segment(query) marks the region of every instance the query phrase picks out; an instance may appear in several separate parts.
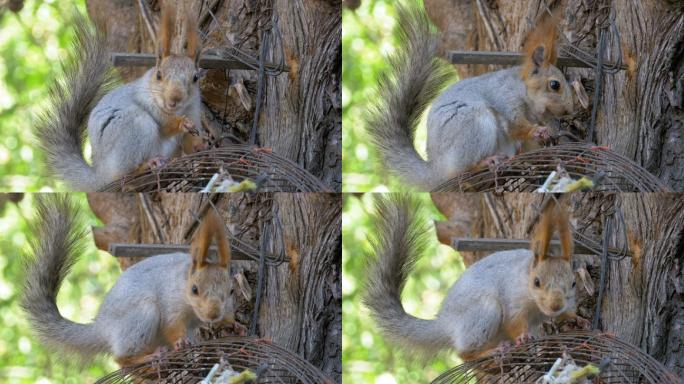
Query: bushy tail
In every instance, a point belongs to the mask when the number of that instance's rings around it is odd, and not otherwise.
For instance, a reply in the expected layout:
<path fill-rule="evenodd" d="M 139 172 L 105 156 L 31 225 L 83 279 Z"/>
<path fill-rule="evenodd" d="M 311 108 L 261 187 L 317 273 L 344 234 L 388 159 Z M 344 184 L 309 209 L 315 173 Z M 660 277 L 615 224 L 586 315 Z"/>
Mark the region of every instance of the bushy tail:
<path fill-rule="evenodd" d="M 422 357 L 431 357 L 451 346 L 449 336 L 442 330 L 437 321 L 420 319 L 406 313 L 401 302 L 401 292 L 426 239 L 427 229 L 423 221 L 419 219 L 420 211 L 420 204 L 408 195 L 389 195 L 389 197 L 376 197 L 376 212 L 374 225 L 379 236 L 373 245 L 373 250 L 377 257 L 372 257 L 363 302 L 370 310 L 372 316 L 388 340 L 394 344 Z"/>
<path fill-rule="evenodd" d="M 96 29 L 83 15 L 75 14 L 76 41 L 71 48 L 72 53 L 63 66 L 63 78 L 51 85 L 49 107 L 40 117 L 36 135 L 39 144 L 46 156 L 47 165 L 51 174 L 68 182 L 73 190 L 94 191 L 105 185 L 108 180 L 101 180 L 84 158 L 83 151 L 87 118 L 94 105 L 113 80 L 112 71 L 106 47 L 104 34 Z"/>
<path fill-rule="evenodd" d="M 31 245 L 32 256 L 26 264 L 27 275 L 21 305 L 26 314 L 30 324 L 40 341 L 50 349 L 58 353 L 87 360 L 97 354 L 107 352 L 107 344 L 93 324 L 77 324 L 61 316 L 56 304 L 56 297 L 64 278 L 70 270 L 82 249 L 82 239 L 86 233 L 78 227 L 80 212 L 66 194 L 36 195 L 37 221 L 33 227 L 34 238 Z"/>
<path fill-rule="evenodd" d="M 367 125 L 372 141 L 379 151 L 384 166 L 400 176 L 404 181 L 425 190 L 430 190 L 442 181 L 440 175 L 419 155 L 414 146 L 415 131 L 421 116 L 428 105 L 452 78 L 451 68 L 436 56 L 439 38 L 422 5 L 398 5 L 398 50 L 389 60 L 392 70 L 380 77 L 378 101 L 371 107 Z"/>

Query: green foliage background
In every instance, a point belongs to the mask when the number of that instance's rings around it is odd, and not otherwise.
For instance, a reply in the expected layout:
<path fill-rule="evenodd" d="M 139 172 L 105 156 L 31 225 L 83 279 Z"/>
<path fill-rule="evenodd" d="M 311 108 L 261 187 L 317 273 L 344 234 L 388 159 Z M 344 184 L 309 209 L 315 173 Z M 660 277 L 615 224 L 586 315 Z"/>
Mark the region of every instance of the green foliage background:
<path fill-rule="evenodd" d="M 10 12 L 0 1 L 0 74 L 0 190 L 9 191 L 37 191 L 63 188 L 46 176 L 43 167 L 43 157 L 34 142 L 32 134 L 36 122 L 36 115 L 45 105 L 49 85 L 60 71 L 60 62 L 66 55 L 69 45 L 73 38 L 73 29 L 69 22 L 74 10 L 85 12 L 85 0 L 26 0 L 23 9 L 18 13 Z"/>
<path fill-rule="evenodd" d="M 26 319 L 19 306 L 24 276 L 23 260 L 29 249 L 29 241 L 32 237 L 29 225 L 34 215 L 34 203 L 35 195 L 27 194 L 19 204 L 7 202 L 0 207 L 0 296 L 0 382 L 9 384 L 20 383 L 38 383 L 42 384 L 55 383 L 88 383 L 118 368 L 111 359 L 100 358 L 91 363 L 81 365 L 73 361 L 60 361 L 58 355 L 48 353 L 33 336 Z M 98 307 L 106 292 L 110 289 L 119 273 L 118 263 L 112 256 L 95 248 L 92 234 L 83 239 L 87 246 L 86 250 L 67 278 L 59 293 L 57 303 L 63 316 L 77 322 L 89 322 L 95 315 Z M 99 224 L 87 205 L 85 194 L 72 193 L 71 197 L 79 201 L 85 216 L 84 225 L 92 226 Z"/>
<path fill-rule="evenodd" d="M 391 175 L 379 164 L 379 159 L 365 131 L 365 111 L 377 97 L 376 90 L 381 74 L 389 69 L 387 59 L 397 46 L 397 42 L 393 34 L 396 16 L 396 0 L 363 0 L 360 7 L 354 11 L 344 8 L 343 17 L 342 47 L 343 51 L 343 136 L 342 145 L 343 167 L 343 192 L 376 192 L 406 190 L 410 188 Z M 425 157 L 426 130 L 424 120 L 418 127 L 415 143 L 417 151 Z M 403 0 L 410 1 L 422 2 L 422 0 Z"/>
<path fill-rule="evenodd" d="M 366 279 L 366 256 L 371 249 L 368 237 L 374 238 L 377 234 L 370 217 L 373 212 L 373 194 L 367 193 L 362 195 L 345 194 L 343 204 L 343 302 L 343 383 L 351 383 L 391 384 L 396 383 L 425 383 L 432 380 L 445 370 L 459 362 L 455 354 L 450 354 L 427 364 L 412 360 L 385 343 L 366 309 L 361 303 L 361 297 Z M 438 243 L 434 230 L 431 230 L 433 240 L 423 253 L 403 292 L 402 301 L 407 312 L 421 318 L 434 318 L 450 286 L 458 279 L 464 268 L 460 256 L 451 248 Z M 441 216 L 434 207 L 428 193 L 418 194 L 425 208 L 424 213 L 432 220 L 442 220 Z"/>

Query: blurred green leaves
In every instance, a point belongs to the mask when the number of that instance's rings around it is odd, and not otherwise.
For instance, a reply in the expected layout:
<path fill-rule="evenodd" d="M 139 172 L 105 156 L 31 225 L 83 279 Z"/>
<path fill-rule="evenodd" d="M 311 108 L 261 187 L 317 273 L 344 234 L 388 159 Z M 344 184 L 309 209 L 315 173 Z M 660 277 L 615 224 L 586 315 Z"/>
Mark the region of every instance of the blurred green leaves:
<path fill-rule="evenodd" d="M 118 368 L 111 359 L 100 358 L 91 363 L 83 364 L 66 360 L 61 360 L 59 355 L 51 354 L 42 347 L 34 337 L 24 314 L 19 306 L 25 272 L 22 259 L 29 250 L 29 241 L 33 239 L 29 224 L 33 217 L 34 196 L 29 194 L 17 204 L 7 202 L 0 212 L 0 231 L 3 235 L 0 239 L 0 382 L 12 384 L 17 383 L 76 383 L 93 382 L 98 378 Z M 113 284 L 120 272 L 117 262 L 110 254 L 96 250 L 91 234 L 84 241 L 88 247 L 72 271 L 66 278 L 58 296 L 58 306 L 63 316 L 74 321 L 83 323 L 91 321 L 106 293 Z M 86 218 L 85 226 L 97 225 L 97 221 L 89 209 L 84 194 L 72 194 L 80 203 Z"/>
<path fill-rule="evenodd" d="M 43 157 L 34 142 L 32 134 L 33 128 L 37 123 L 36 116 L 45 105 L 49 85 L 60 71 L 60 59 L 65 57 L 70 43 L 73 37 L 73 30 L 69 23 L 74 10 L 85 12 L 85 0 L 60 1 L 52 0 L 26 0 L 22 10 L 17 14 L 0 7 L 0 98 L 0 190 L 11 191 L 36 191 L 53 189 L 58 184 L 53 180 L 44 176 Z"/>
<path fill-rule="evenodd" d="M 389 0 L 363 0 L 360 7 L 354 11 L 344 9 L 342 41 L 343 57 L 343 139 L 342 143 L 343 167 L 343 192 L 376 192 L 406 190 L 410 188 L 391 175 L 379 163 L 379 159 L 365 131 L 365 111 L 376 100 L 376 89 L 381 74 L 388 70 L 387 57 L 394 51 L 396 43 L 393 33 L 396 18 L 395 1 Z M 416 136 L 416 148 L 423 156 L 425 151 L 426 132 L 424 122 L 419 126 Z"/>
<path fill-rule="evenodd" d="M 371 318 L 367 310 L 360 302 L 366 278 L 366 256 L 371 250 L 368 236 L 373 238 L 377 235 L 371 221 L 373 210 L 373 194 L 368 193 L 361 195 L 344 195 L 343 216 L 343 377 L 343 383 L 363 383 L 380 384 L 403 383 L 421 383 L 428 382 L 450 367 L 456 365 L 458 361 L 454 354 L 424 364 L 400 353 L 395 347 L 386 344 Z M 418 317 L 429 319 L 436 315 L 449 288 L 457 279 L 464 268 L 460 256 L 448 246 L 439 245 L 433 230 L 432 242 L 424 251 L 403 292 L 402 301 L 407 312 Z M 438 220 L 440 216 L 432 203 L 428 194 L 420 194 L 430 220 Z"/>

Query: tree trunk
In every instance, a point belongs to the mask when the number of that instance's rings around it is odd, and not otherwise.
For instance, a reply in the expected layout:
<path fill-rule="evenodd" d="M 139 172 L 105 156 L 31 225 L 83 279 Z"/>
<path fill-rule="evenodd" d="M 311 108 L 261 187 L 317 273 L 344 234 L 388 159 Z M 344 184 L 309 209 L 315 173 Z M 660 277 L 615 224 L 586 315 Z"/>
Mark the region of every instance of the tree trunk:
<path fill-rule="evenodd" d="M 426 10 L 435 23 L 445 33 L 441 49 L 520 51 L 525 36 L 545 9 L 545 4 L 563 6 L 561 32 L 574 44 L 596 56 L 601 27 L 609 25 L 610 15 L 614 14 L 619 37 L 611 30 L 607 30 L 605 58 L 615 61 L 621 49 L 623 61 L 629 68 L 614 75 L 604 73 L 595 131 L 595 142 L 599 145 L 607 145 L 614 151 L 631 159 L 657 176 L 673 190 L 684 191 L 684 113 L 682 109 L 684 86 L 684 7 L 677 1 L 566 0 L 562 3 L 551 0 L 527 0 L 515 1 L 493 0 L 424 0 Z M 575 133 L 584 138 L 588 135 L 591 112 L 591 101 L 589 109 L 580 109 L 575 117 L 566 124 Z M 595 72 L 591 69 L 567 68 L 566 73 L 569 78 L 579 76 L 591 99 L 597 94 L 594 86 Z M 501 68 L 495 66 L 470 65 L 456 67 L 462 78 Z"/>
<path fill-rule="evenodd" d="M 261 45 L 266 45 L 266 62 L 276 63 L 283 61 L 289 70 L 277 76 L 265 75 L 256 139 L 259 146 L 273 148 L 274 152 L 297 163 L 322 181 L 333 191 L 341 191 L 341 1 L 327 0 L 288 1 L 248 0 L 223 1 L 219 0 L 180 0 L 175 2 L 178 10 L 189 9 L 195 18 L 199 14 L 199 28 L 206 37 L 202 43 L 205 50 L 217 52 L 221 49 L 238 48 L 255 58 L 259 57 Z M 249 142 L 258 101 L 258 70 L 209 70 L 201 85 L 203 101 L 203 125 L 213 138 L 219 140 L 220 146 Z M 154 43 L 147 31 L 136 0 L 87 0 L 88 10 L 94 22 L 107 31 L 109 48 L 114 52 L 154 53 Z M 143 73 L 146 68 L 119 68 L 124 80 L 129 81 Z M 147 0 L 154 18 L 158 15 L 160 0 Z M 182 39 L 176 38 L 174 44 L 177 50 Z M 175 36 L 180 36 L 182 29 L 177 27 Z"/>
<path fill-rule="evenodd" d="M 263 236 L 266 237 L 266 253 L 284 255 L 286 261 L 279 266 L 266 266 L 263 293 L 258 320 L 257 335 L 266 338 L 306 359 L 336 382 L 341 382 L 341 200 L 337 194 L 300 193 L 231 194 L 214 195 L 215 202 L 231 233 L 258 249 Z M 201 217 L 210 195 L 169 193 L 155 194 L 119 194 L 97 193 L 88 195 L 91 209 L 106 226 L 94 229 L 95 241 L 100 249 L 107 250 L 110 242 L 139 243 L 189 244 L 196 227 L 195 216 Z M 238 295 L 237 320 L 247 327 L 251 326 L 257 288 L 259 264 L 255 261 L 236 261 L 231 266 L 232 271 L 245 277 L 252 295 L 248 298 Z M 124 268 L 137 260 L 124 260 Z"/>
<path fill-rule="evenodd" d="M 680 377 L 684 377 L 684 337 L 681 330 L 684 325 L 684 230 L 684 196 L 677 194 L 574 194 L 571 198 L 573 210 L 572 219 L 577 231 L 601 242 L 607 229 L 606 220 L 610 217 L 609 245 L 620 248 L 627 244 L 633 256 L 618 260 L 607 260 L 605 290 L 600 311 L 599 329 L 612 333 L 621 339 L 637 346 L 665 365 Z M 527 228 L 536 217 L 542 194 L 507 194 L 502 197 L 484 194 L 470 194 L 478 199 L 460 210 L 440 210 L 449 217 L 449 211 L 457 219 L 466 210 L 469 217 L 478 217 L 477 224 L 472 227 L 474 238 L 487 237 L 528 238 Z M 601 262 L 600 255 L 586 256 L 576 255 L 574 260 L 586 262 L 596 289 L 592 296 L 583 289 L 578 289 L 578 314 L 591 320 L 595 317 Z M 457 194 L 453 199 L 463 199 Z M 466 259 L 471 263 L 477 259 Z M 447 194 L 440 194 L 444 200 Z"/>

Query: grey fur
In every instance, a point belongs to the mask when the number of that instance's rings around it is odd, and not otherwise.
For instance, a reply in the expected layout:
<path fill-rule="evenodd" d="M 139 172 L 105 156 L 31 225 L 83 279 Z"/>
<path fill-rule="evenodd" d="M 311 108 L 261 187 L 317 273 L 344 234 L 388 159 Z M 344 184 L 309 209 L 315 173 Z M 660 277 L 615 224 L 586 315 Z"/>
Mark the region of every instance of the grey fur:
<path fill-rule="evenodd" d="M 107 344 L 100 330 L 90 324 L 78 324 L 62 317 L 56 305 L 56 297 L 64 278 L 69 272 L 82 248 L 85 231 L 77 225 L 81 216 L 78 209 L 66 195 L 36 195 L 37 219 L 33 229 L 35 236 L 31 244 L 31 252 L 33 256 L 26 264 L 27 273 L 21 305 L 40 341 L 50 349 L 71 356 L 77 356 L 85 359 L 99 353 L 107 351 Z"/>
<path fill-rule="evenodd" d="M 50 101 L 48 109 L 41 115 L 36 134 L 39 145 L 44 152 L 49 170 L 52 174 L 66 181 L 76 190 L 93 191 L 106 184 L 106 180 L 93 169 L 85 160 L 82 152 L 84 143 L 86 120 L 90 111 L 101 96 L 112 85 L 113 77 L 103 33 L 95 29 L 85 17 L 77 13 L 74 18 L 76 33 L 76 40 L 71 50 L 71 55 L 63 66 L 63 79 L 54 83 L 50 90 Z"/>
<path fill-rule="evenodd" d="M 393 343 L 427 358 L 450 346 L 449 337 L 436 321 L 420 319 L 406 313 L 401 303 L 401 292 L 426 241 L 428 232 L 425 223 L 420 220 L 420 206 L 417 200 L 409 195 L 393 195 L 375 197 L 376 213 L 374 219 L 374 226 L 377 230 L 378 238 L 373 244 L 373 252 L 377 257 L 370 257 L 369 273 L 365 287 L 364 303 L 370 310 L 373 318 L 387 338 Z"/>
<path fill-rule="evenodd" d="M 193 59 L 183 55 L 171 55 L 163 59 L 158 66 L 150 69 L 140 78 L 112 89 L 112 70 L 106 49 L 105 36 L 93 27 L 84 16 L 76 15 L 77 39 L 70 58 L 64 68 L 64 81 L 55 83 L 51 90 L 51 106 L 42 116 L 37 135 L 41 147 L 46 153 L 48 167 L 53 174 L 69 183 L 73 190 L 94 191 L 136 170 L 151 159 L 168 159 L 180 153 L 181 131 L 166 135 L 161 128 L 180 116 L 186 116 L 198 130 L 201 126 L 201 99 L 198 81 L 192 79 L 198 70 Z M 92 149 L 92 167 L 87 163 L 82 152 L 86 127 Z M 158 72 L 163 75 L 160 80 L 154 78 Z M 169 107 L 169 99 L 178 103 Z"/>
<path fill-rule="evenodd" d="M 234 298 L 228 293 L 232 291 L 232 279 L 228 268 L 211 265 L 190 273 L 193 258 L 188 254 L 180 253 L 152 256 L 141 261 L 130 267 L 122 273 L 103 301 L 97 314 L 92 323 L 82 325 L 61 317 L 55 301 L 61 283 L 75 262 L 80 251 L 85 233 L 77 224 L 81 218 L 78 210 L 66 195 L 37 196 L 37 208 L 38 214 L 32 251 L 35 257 L 26 264 L 27 276 L 21 305 L 40 341 L 53 351 L 68 356 L 79 357 L 86 360 L 100 353 L 112 354 L 120 364 L 149 355 L 162 346 L 172 346 L 168 339 L 168 333 L 176 334 L 183 329 L 186 337 L 192 341 L 198 327 L 206 321 L 199 317 L 212 312 L 215 305 L 221 305 L 216 321 L 234 318 Z M 198 296 L 191 293 L 191 284 L 200 286 Z"/>
<path fill-rule="evenodd" d="M 531 90 L 520 75 L 521 67 L 506 69 L 459 81 L 449 87 L 436 98 L 428 115 L 427 124 L 427 162 L 418 154 L 413 144 L 417 123 L 430 102 L 437 96 L 451 78 L 449 66 L 436 56 L 439 38 L 421 5 L 415 4 L 410 6 L 398 5 L 399 51 L 389 59 L 391 71 L 381 77 L 377 104 L 372 107 L 368 123 L 368 131 L 374 144 L 378 148 L 384 166 L 400 176 L 403 181 L 427 191 L 479 164 L 488 157 L 496 155 L 512 156 L 521 148 L 522 139 L 510 133 L 514 128 L 548 124 L 551 118 L 565 115 L 573 111 L 572 94 L 562 72 L 553 65 L 538 69 L 529 76 L 535 80 L 535 86 Z M 550 91 L 545 87 L 549 79 L 557 80 L 562 86 L 561 91 Z"/>
<path fill-rule="evenodd" d="M 407 195 L 390 195 L 390 197 L 377 197 L 375 223 L 379 238 L 372 246 L 377 258 L 371 258 L 364 302 L 385 336 L 389 341 L 414 354 L 420 353 L 428 358 L 446 349 L 453 349 L 466 361 L 488 353 L 504 341 L 511 340 L 511 329 L 534 335 L 539 335 L 541 323 L 546 319 L 565 313 L 574 313 L 576 303 L 571 263 L 558 257 L 549 257 L 533 266 L 534 255 L 532 251 L 524 249 L 496 252 L 469 266 L 450 290 L 434 320 L 419 319 L 406 313 L 401 304 L 401 292 L 429 232 L 420 219 L 420 207 L 414 199 Z M 547 309 L 540 309 L 540 305 L 547 307 L 548 300 L 558 298 L 564 305 L 557 311 L 550 314 Z M 541 288 L 534 288 L 534 281 L 538 276 L 543 283 Z"/>
<path fill-rule="evenodd" d="M 397 8 L 398 14 L 398 29 L 399 51 L 388 59 L 392 70 L 380 76 L 378 102 L 370 108 L 367 124 L 367 128 L 373 142 L 379 151 L 383 164 L 407 182 L 427 189 L 440 181 L 440 175 L 416 152 L 413 141 L 420 117 L 429 104 L 452 78 L 452 72 L 449 67 L 435 56 L 439 37 L 420 5 L 414 4 L 409 5 L 399 4 Z"/>

